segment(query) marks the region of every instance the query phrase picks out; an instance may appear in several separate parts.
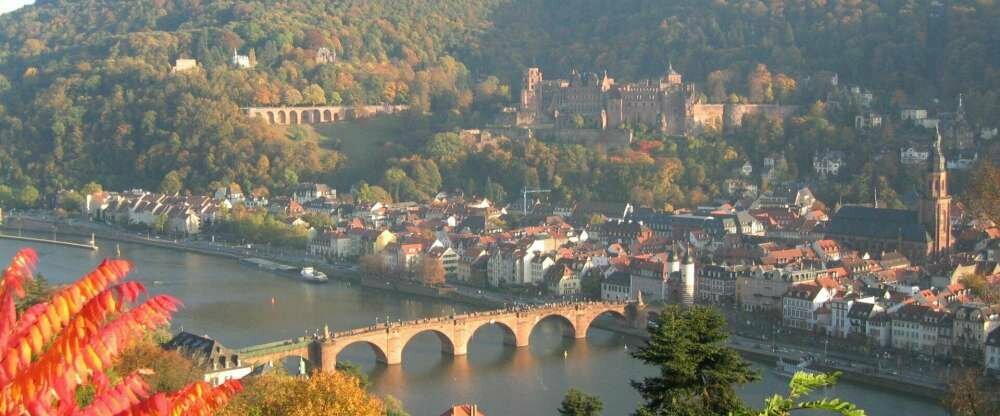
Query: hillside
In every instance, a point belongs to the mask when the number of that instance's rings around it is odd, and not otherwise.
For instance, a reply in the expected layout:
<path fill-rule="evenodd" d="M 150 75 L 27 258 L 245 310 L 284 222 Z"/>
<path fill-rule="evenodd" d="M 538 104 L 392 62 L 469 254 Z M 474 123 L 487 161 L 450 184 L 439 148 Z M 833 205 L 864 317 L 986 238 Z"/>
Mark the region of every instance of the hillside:
<path fill-rule="evenodd" d="M 596 71 L 607 69 L 612 76 L 630 80 L 661 76 L 669 61 L 690 80 L 704 83 L 713 72 L 731 71 L 740 75 L 750 72 L 758 62 L 803 80 L 823 70 L 838 72 L 842 81 L 871 88 L 897 105 L 925 105 L 934 98 L 940 98 L 950 110 L 959 92 L 965 93 L 972 117 L 979 121 L 991 120 L 1000 109 L 1000 37 L 993 28 L 1000 19 L 1000 3 L 992 0 L 953 0 L 934 2 L 919 0 L 792 0 L 772 1 L 748 0 L 624 0 L 611 2 L 599 0 L 519 0 L 496 7 L 491 19 L 493 26 L 461 56 L 470 68 L 487 70 L 518 82 L 520 69 L 536 65 L 552 76 L 566 76 L 571 70 Z"/>
<path fill-rule="evenodd" d="M 517 94 L 521 69 L 535 65 L 555 77 L 574 70 L 606 70 L 624 81 L 660 75 L 669 61 L 716 100 L 748 95 L 747 79 L 759 63 L 804 82 L 827 70 L 839 73 L 843 81 L 875 89 L 879 108 L 889 113 L 909 104 L 951 109 L 959 92 L 964 93 L 970 118 L 976 123 L 992 122 L 1000 108 L 1000 37 L 992 27 L 1000 18 L 1000 5 L 991 0 L 954 0 L 941 7 L 917 0 L 727 0 L 625 0 L 613 2 L 598 0 L 343 0 L 314 3 L 268 0 L 241 1 L 157 0 L 40 0 L 37 4 L 0 18 L 0 184 L 16 190 L 32 187 L 48 192 L 96 181 L 111 189 L 141 186 L 152 189 L 201 191 L 232 180 L 247 188 L 282 189 L 300 180 L 323 180 L 343 185 L 363 178 L 374 184 L 383 178 L 382 161 L 370 169 L 345 168 L 338 148 L 289 138 L 286 131 L 246 120 L 239 108 L 248 105 L 389 103 L 410 105 L 416 110 L 406 118 L 405 144 L 380 148 L 379 158 L 405 158 L 436 130 L 480 123 Z M 460 175 L 498 181 L 511 190 L 534 180 L 533 174 L 471 171 Z M 199 69 L 173 75 L 170 68 L 176 58 L 196 58 Z M 240 69 L 229 62 L 234 52 L 255 57 L 255 68 Z M 336 62 L 316 62 L 320 47 L 336 53 Z M 804 93 L 785 98 L 808 104 L 822 95 Z M 360 132 L 331 128 L 327 134 L 358 137 Z M 760 154 L 762 149 L 744 148 L 743 153 Z M 380 137 L 377 141 L 401 141 L 399 137 Z M 789 155 L 804 161 L 811 155 Z M 803 153 L 817 145 L 801 146 Z"/>
<path fill-rule="evenodd" d="M 467 69 L 445 52 L 482 24 L 477 15 L 491 1 L 336 1 L 320 6 L 299 2 L 271 1 L 48 1 L 43 1 L 0 18 L 0 150 L 0 182 L 19 187 L 30 185 L 50 191 L 95 180 L 111 188 L 139 186 L 156 189 L 167 174 L 180 181 L 183 188 L 202 190 L 218 181 L 235 181 L 247 187 L 285 187 L 299 178 L 322 178 L 335 172 L 339 155 L 285 140 L 282 131 L 247 121 L 239 112 L 239 106 L 307 102 L 344 103 L 403 103 L 427 110 L 439 95 L 468 96 Z M 234 51 L 256 54 L 257 67 L 239 70 L 228 62 Z M 176 58 L 196 58 L 200 69 L 172 75 L 170 68 Z M 314 55 L 323 46 L 337 53 L 337 64 L 315 64 Z"/>

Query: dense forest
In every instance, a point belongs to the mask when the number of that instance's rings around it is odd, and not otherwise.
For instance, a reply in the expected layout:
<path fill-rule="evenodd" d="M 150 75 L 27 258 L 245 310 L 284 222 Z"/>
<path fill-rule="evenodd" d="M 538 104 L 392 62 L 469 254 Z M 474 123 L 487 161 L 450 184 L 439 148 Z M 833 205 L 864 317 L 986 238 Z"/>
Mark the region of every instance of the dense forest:
<path fill-rule="evenodd" d="M 346 155 L 293 129 L 288 131 L 247 119 L 239 109 L 245 105 L 394 103 L 411 105 L 423 136 L 394 154 L 386 170 L 365 179 L 397 198 L 424 198 L 443 187 L 462 187 L 476 193 L 504 196 L 529 183 L 553 187 L 559 200 L 604 198 L 687 205 L 719 194 L 717 179 L 730 174 L 745 157 L 755 161 L 775 149 L 785 149 L 789 176 L 806 167 L 815 149 L 872 145 L 839 126 L 837 116 L 813 104 L 822 95 L 806 87 L 821 74 L 837 73 L 844 80 L 876 91 L 878 108 L 891 111 L 907 105 L 953 108 L 956 94 L 964 92 L 970 119 L 975 123 L 990 122 L 1000 109 L 1000 6 L 993 0 L 920 1 L 916 0 L 626 0 L 611 2 L 596 0 L 344 0 L 327 2 L 170 0 L 39 0 L 36 5 L 0 17 L 0 196 L 28 206 L 31 194 L 46 193 L 95 181 L 110 189 L 137 187 L 167 191 L 203 191 L 220 183 L 237 182 L 247 189 L 282 189 L 303 180 L 336 181 Z M 456 140 L 437 133 L 462 125 L 477 125 L 517 93 L 521 69 L 537 65 L 556 77 L 574 70 L 607 70 L 621 80 L 659 76 L 669 61 L 713 100 L 785 101 L 811 109 L 783 126 L 754 121 L 731 137 L 682 139 L 643 136 L 632 150 L 610 154 L 603 150 L 533 142 L 508 144 L 497 152 L 467 151 L 445 152 Z M 862 180 L 890 181 L 897 190 L 911 185 L 891 168 L 875 172 L 870 160 L 850 169 Z M 197 58 L 199 69 L 175 74 L 170 67 L 176 58 Z M 233 52 L 253 55 L 256 67 L 243 70 L 230 63 Z M 862 198 L 870 186 L 848 184 L 836 192 Z M 335 52 L 336 62 L 319 63 L 315 55 L 321 47 Z"/>

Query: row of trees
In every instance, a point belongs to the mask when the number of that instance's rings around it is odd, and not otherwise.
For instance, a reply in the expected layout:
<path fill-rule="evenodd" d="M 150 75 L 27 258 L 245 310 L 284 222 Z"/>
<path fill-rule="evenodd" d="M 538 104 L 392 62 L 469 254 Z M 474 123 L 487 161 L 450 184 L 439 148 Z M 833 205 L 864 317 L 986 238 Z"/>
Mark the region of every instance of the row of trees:
<path fill-rule="evenodd" d="M 303 226 L 293 226 L 283 221 L 279 218 L 265 211 L 259 210 L 249 210 L 238 204 L 229 214 L 228 218 L 220 222 L 213 231 L 229 236 L 231 239 L 242 240 L 253 243 L 267 243 L 286 247 L 305 248 L 309 238 L 309 231 Z"/>

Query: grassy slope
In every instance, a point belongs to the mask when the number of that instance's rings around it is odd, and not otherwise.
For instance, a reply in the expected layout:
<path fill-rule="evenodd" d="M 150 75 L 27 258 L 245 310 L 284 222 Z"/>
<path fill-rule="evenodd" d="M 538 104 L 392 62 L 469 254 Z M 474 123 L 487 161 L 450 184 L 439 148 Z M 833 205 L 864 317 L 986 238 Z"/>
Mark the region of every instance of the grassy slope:
<path fill-rule="evenodd" d="M 397 142 L 404 134 L 403 118 L 395 116 L 384 116 L 370 119 L 348 121 L 344 122 L 314 126 L 317 133 L 323 137 L 322 147 L 338 149 L 345 157 L 344 167 L 338 174 L 336 186 L 341 187 L 347 187 L 362 179 L 368 178 L 372 180 L 380 177 L 385 168 L 385 160 L 394 153 L 386 148 L 386 142 Z"/>

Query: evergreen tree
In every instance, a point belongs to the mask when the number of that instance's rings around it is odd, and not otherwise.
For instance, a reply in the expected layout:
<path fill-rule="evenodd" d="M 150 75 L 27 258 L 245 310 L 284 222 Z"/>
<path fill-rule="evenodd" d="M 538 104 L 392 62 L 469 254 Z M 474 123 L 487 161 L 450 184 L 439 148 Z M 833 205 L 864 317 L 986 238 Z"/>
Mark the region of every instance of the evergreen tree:
<path fill-rule="evenodd" d="M 636 414 L 640 415 L 716 415 L 745 411 L 745 405 L 735 392 L 734 385 L 756 381 L 759 377 L 736 351 L 726 346 L 728 330 L 723 316 L 713 309 L 702 307 L 686 308 L 672 305 L 665 308 L 654 323 L 649 326 L 650 338 L 646 345 L 632 353 L 633 357 L 659 369 L 659 375 L 631 382 L 646 402 Z"/>
<path fill-rule="evenodd" d="M 575 388 L 571 388 L 564 398 L 558 411 L 559 415 L 564 416 L 596 416 L 600 414 L 603 408 L 603 404 L 600 399 L 596 396 L 589 395 Z"/>

